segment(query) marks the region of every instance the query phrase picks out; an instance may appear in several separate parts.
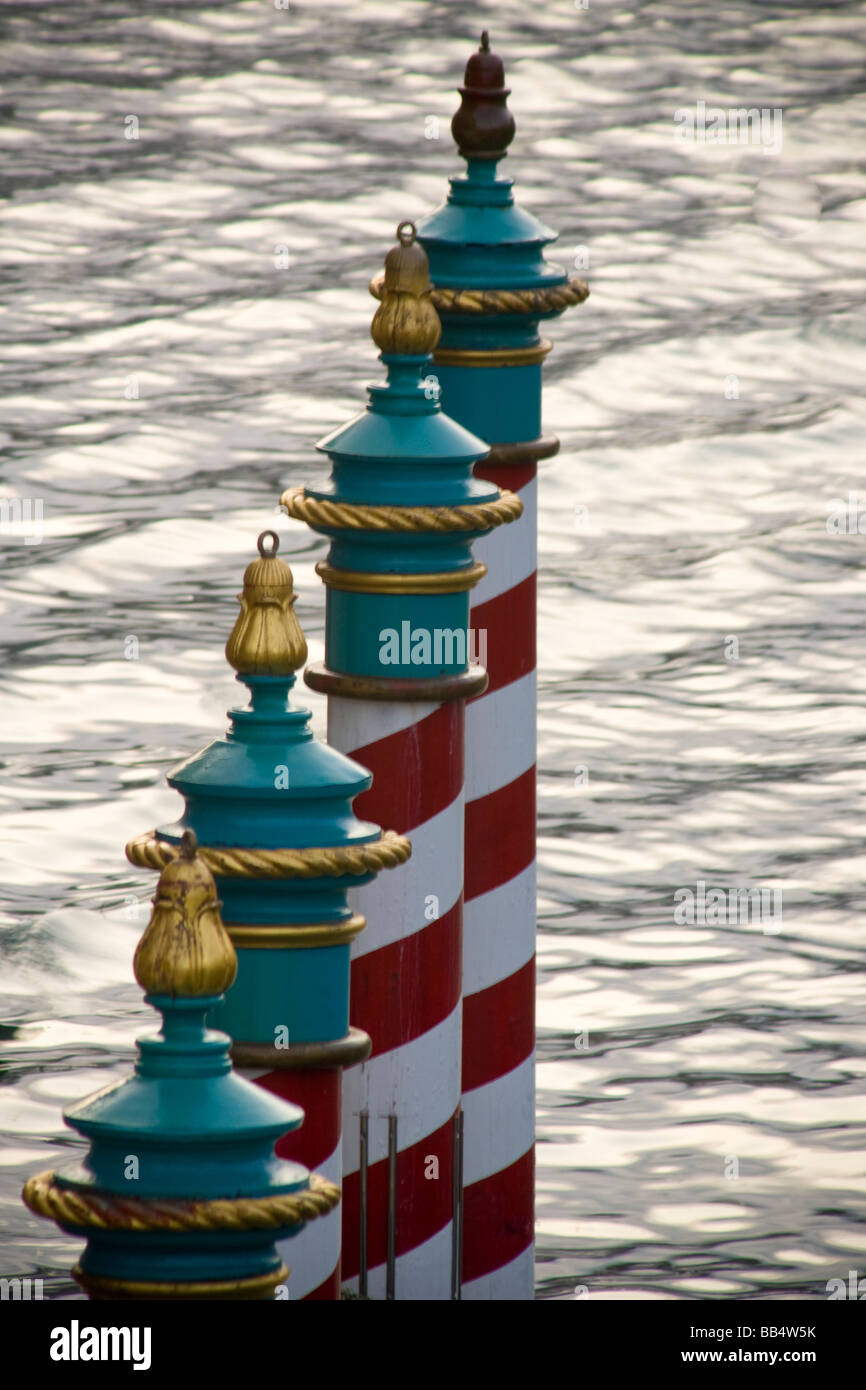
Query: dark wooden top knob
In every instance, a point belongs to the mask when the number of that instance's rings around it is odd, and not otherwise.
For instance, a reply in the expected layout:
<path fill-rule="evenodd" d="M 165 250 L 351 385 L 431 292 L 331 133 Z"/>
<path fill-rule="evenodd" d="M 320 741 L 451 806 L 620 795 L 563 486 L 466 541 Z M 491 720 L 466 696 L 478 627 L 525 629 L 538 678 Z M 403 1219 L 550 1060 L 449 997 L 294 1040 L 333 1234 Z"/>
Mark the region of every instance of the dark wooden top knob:
<path fill-rule="evenodd" d="M 482 33 L 479 50 L 471 56 L 467 63 L 463 86 L 458 89 L 462 98 L 460 107 L 453 117 L 451 130 L 463 158 L 484 159 L 498 159 L 503 157 L 515 134 L 515 121 L 506 104 L 511 90 L 505 86 L 504 66 L 500 57 L 490 51 L 488 34 L 486 30 Z"/>

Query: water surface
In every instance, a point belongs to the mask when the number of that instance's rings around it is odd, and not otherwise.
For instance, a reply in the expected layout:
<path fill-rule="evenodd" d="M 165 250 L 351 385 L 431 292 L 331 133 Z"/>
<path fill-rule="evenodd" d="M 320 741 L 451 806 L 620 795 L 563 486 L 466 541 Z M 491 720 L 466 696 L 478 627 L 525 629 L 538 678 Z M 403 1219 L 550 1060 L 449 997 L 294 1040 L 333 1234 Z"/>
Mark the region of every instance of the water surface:
<path fill-rule="evenodd" d="M 436 205 L 458 163 L 447 128 L 462 67 L 483 22 L 505 58 L 519 130 L 508 161 L 522 202 L 562 232 L 557 257 L 590 278 L 592 299 L 552 326 L 544 422 L 563 439 L 560 456 L 541 465 L 540 566 L 538 1295 L 543 1298 L 825 1298 L 826 1279 L 866 1268 L 866 1024 L 864 1018 L 865 536 L 827 533 L 832 502 L 862 485 L 866 10 L 862 4 L 669 3 L 458 6 L 426 3 L 140 5 L 74 0 L 3 6 L 0 257 L 3 270 L 2 495 L 45 504 L 41 541 L 6 527 L 0 595 L 0 932 L 2 1273 L 43 1275 L 48 1293 L 68 1296 L 77 1244 L 27 1213 L 17 1196 L 26 1175 L 70 1156 L 60 1108 L 128 1070 L 134 1037 L 149 1021 L 130 966 L 154 881 L 125 863 L 123 842 L 178 811 L 164 772 L 220 731 L 236 692 L 222 653 L 243 568 L 262 527 L 276 525 L 294 572 L 312 660 L 322 656 L 324 593 L 314 570 L 322 541 L 274 511 L 281 489 L 320 476 L 313 441 L 356 411 L 376 366 L 366 288 L 400 221 Z M 782 151 L 677 140 L 675 114 L 698 103 L 783 111 Z M 782 889 L 781 923 L 677 925 L 673 893 L 696 884 Z M 324 732 L 324 702 L 310 692 L 317 730 Z"/>

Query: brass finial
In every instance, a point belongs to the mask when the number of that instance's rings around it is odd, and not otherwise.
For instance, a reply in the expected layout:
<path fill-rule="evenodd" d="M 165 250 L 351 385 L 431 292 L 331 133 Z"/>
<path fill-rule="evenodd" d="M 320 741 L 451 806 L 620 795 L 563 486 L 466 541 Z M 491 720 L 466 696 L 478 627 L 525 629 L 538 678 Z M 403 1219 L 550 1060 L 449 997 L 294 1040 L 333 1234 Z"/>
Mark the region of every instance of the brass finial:
<path fill-rule="evenodd" d="M 150 921 L 137 947 L 133 964 L 135 979 L 149 995 L 191 998 L 221 995 L 232 985 L 237 971 L 237 960 L 232 943 L 222 922 L 214 878 L 198 854 L 196 837 L 191 830 L 185 830 L 181 841 L 179 855 L 166 866 L 159 879 Z"/>
<path fill-rule="evenodd" d="M 432 302 L 428 258 L 422 246 L 417 242 L 415 225 L 410 221 L 404 221 L 397 228 L 398 245 L 392 248 L 386 255 L 382 301 L 374 316 L 371 327 L 371 337 L 383 353 L 401 355 L 425 355 L 431 352 L 439 340 L 442 327 Z"/>
<path fill-rule="evenodd" d="M 497 160 L 503 158 L 515 134 L 515 120 L 507 107 L 507 100 L 511 90 L 505 86 L 504 66 L 500 57 L 491 51 L 488 31 L 484 30 L 481 35 L 480 48 L 468 60 L 465 72 L 464 85 L 458 89 L 461 95 L 461 105 L 452 120 L 451 129 L 461 155 L 466 159 Z"/>
<path fill-rule="evenodd" d="M 228 662 L 241 675 L 289 676 L 300 668 L 307 659 L 307 644 L 294 610 L 293 576 L 289 566 L 277 556 L 279 537 L 269 529 L 258 537 L 259 558 L 250 563 L 245 571 L 243 592 L 237 596 L 241 609 L 225 649 Z"/>

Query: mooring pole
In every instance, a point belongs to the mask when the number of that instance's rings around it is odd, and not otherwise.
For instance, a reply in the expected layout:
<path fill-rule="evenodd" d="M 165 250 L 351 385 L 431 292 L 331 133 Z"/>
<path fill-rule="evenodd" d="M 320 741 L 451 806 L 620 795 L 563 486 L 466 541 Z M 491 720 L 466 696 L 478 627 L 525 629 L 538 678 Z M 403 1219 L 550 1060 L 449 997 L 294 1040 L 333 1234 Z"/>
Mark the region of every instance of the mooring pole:
<path fill-rule="evenodd" d="M 339 1182 L 341 1167 L 341 1074 L 369 1053 L 368 1034 L 349 1025 L 350 945 L 366 923 L 347 903 L 348 886 L 371 881 L 380 869 L 404 863 L 410 852 L 409 842 L 353 815 L 352 800 L 372 783 L 368 770 L 314 739 L 308 725 L 311 712 L 289 703 L 295 674 L 306 658 L 306 643 L 294 612 L 292 571 L 277 555 L 278 536 L 266 531 L 258 541 L 259 556 L 246 569 L 239 616 L 226 647 L 227 658 L 250 693 L 250 705 L 230 711 L 230 732 L 176 768 L 167 779 L 185 798 L 186 812 L 177 824 L 143 836 L 127 845 L 127 855 L 136 866 L 160 867 L 187 826 L 197 833 L 204 856 L 218 878 L 225 924 L 238 955 L 238 980 L 223 1004 L 215 1007 L 210 1020 L 232 1036 L 234 1063 L 266 1090 L 303 1107 L 308 1118 L 302 1130 L 288 1133 L 276 1148 L 281 1156 L 295 1158 Z M 340 1295 L 340 1221 L 337 1213 L 292 1242 L 289 1298 L 337 1299 Z"/>
<path fill-rule="evenodd" d="M 485 670 L 470 663 L 469 592 L 485 572 L 472 556 L 472 542 L 521 511 L 517 499 L 472 476 L 472 466 L 488 446 L 443 414 L 429 373 L 441 326 L 430 301 L 427 259 L 407 222 L 386 259 L 382 302 L 370 329 L 389 374 L 386 384 L 370 387 L 368 409 L 318 445 L 332 461 L 331 477 L 319 487 L 286 492 L 284 510 L 330 538 L 329 557 L 316 568 L 327 586 L 325 662 L 306 671 L 307 684 L 329 696 L 329 741 L 373 769 L 374 788 L 359 799 L 358 809 L 412 835 L 413 859 L 403 871 L 349 896 L 369 916 L 369 929 L 352 947 L 352 1016 L 374 1038 L 371 1058 L 344 1079 L 344 1259 L 346 1276 L 364 1273 L 371 1298 L 450 1299 L 452 1289 L 453 1125 L 459 1107 L 463 852 L 463 701 L 485 688 Z M 359 1252 L 361 1178 L 367 1197 L 365 1252 Z"/>
<path fill-rule="evenodd" d="M 74 1275 L 91 1299 L 272 1299 L 289 1274 L 280 1254 L 309 1220 L 335 1208 L 340 1189 L 296 1163 L 276 1159 L 274 1141 L 303 1122 L 302 1111 L 242 1079 L 231 1070 L 229 1036 L 206 1029 L 206 1016 L 234 981 L 237 966 L 234 948 L 221 921 L 215 883 L 190 831 L 186 831 L 159 878 L 152 917 L 136 951 L 133 970 L 148 1002 L 163 1015 L 161 1033 L 139 1039 L 135 1074 L 66 1110 L 65 1122 L 91 1141 L 85 1163 L 31 1177 L 22 1191 L 27 1206 L 87 1242 Z"/>
<path fill-rule="evenodd" d="M 468 705 L 466 728 L 466 835 L 463 1015 L 464 1207 L 463 1298 L 525 1299 L 533 1297 L 536 674 L 536 462 L 556 453 L 559 440 L 541 430 L 542 361 L 552 345 L 539 335 L 539 323 L 586 299 L 587 285 L 544 261 L 544 248 L 556 235 L 514 203 L 510 181 L 496 172 L 515 133 L 501 59 L 490 51 L 487 33 L 469 60 L 452 131 L 468 171 L 451 179 L 448 201 L 419 224 L 418 236 L 429 256 L 434 302 L 444 327 L 433 365 L 447 413 L 493 446 L 475 469 L 476 478 L 511 489 L 523 502 L 523 516 L 507 533 L 494 532 L 476 548 L 488 571 L 472 595 L 471 626 L 487 631 L 488 690 Z"/>

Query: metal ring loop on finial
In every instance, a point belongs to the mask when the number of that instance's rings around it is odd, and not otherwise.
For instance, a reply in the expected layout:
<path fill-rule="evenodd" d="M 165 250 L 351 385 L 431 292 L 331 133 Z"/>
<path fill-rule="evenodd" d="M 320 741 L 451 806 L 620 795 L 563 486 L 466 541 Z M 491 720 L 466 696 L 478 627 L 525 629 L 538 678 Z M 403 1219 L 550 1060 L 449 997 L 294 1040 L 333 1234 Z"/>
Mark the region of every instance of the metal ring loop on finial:
<path fill-rule="evenodd" d="M 267 558 L 275 556 L 278 552 L 280 541 L 278 534 L 272 530 L 266 530 L 259 535 L 257 542 L 257 546 L 259 553 L 262 558 Z M 267 539 L 270 539 L 272 543 L 270 548 L 266 550 L 264 544 Z"/>
<path fill-rule="evenodd" d="M 180 845 L 180 856 L 185 859 L 190 860 L 194 859 L 198 848 L 198 842 L 195 833 L 192 829 L 188 828 L 182 834 Z"/>
<path fill-rule="evenodd" d="M 397 237 L 401 245 L 408 246 L 415 242 L 417 234 L 417 229 L 414 223 L 410 220 L 405 220 L 398 225 L 397 230 Z"/>

